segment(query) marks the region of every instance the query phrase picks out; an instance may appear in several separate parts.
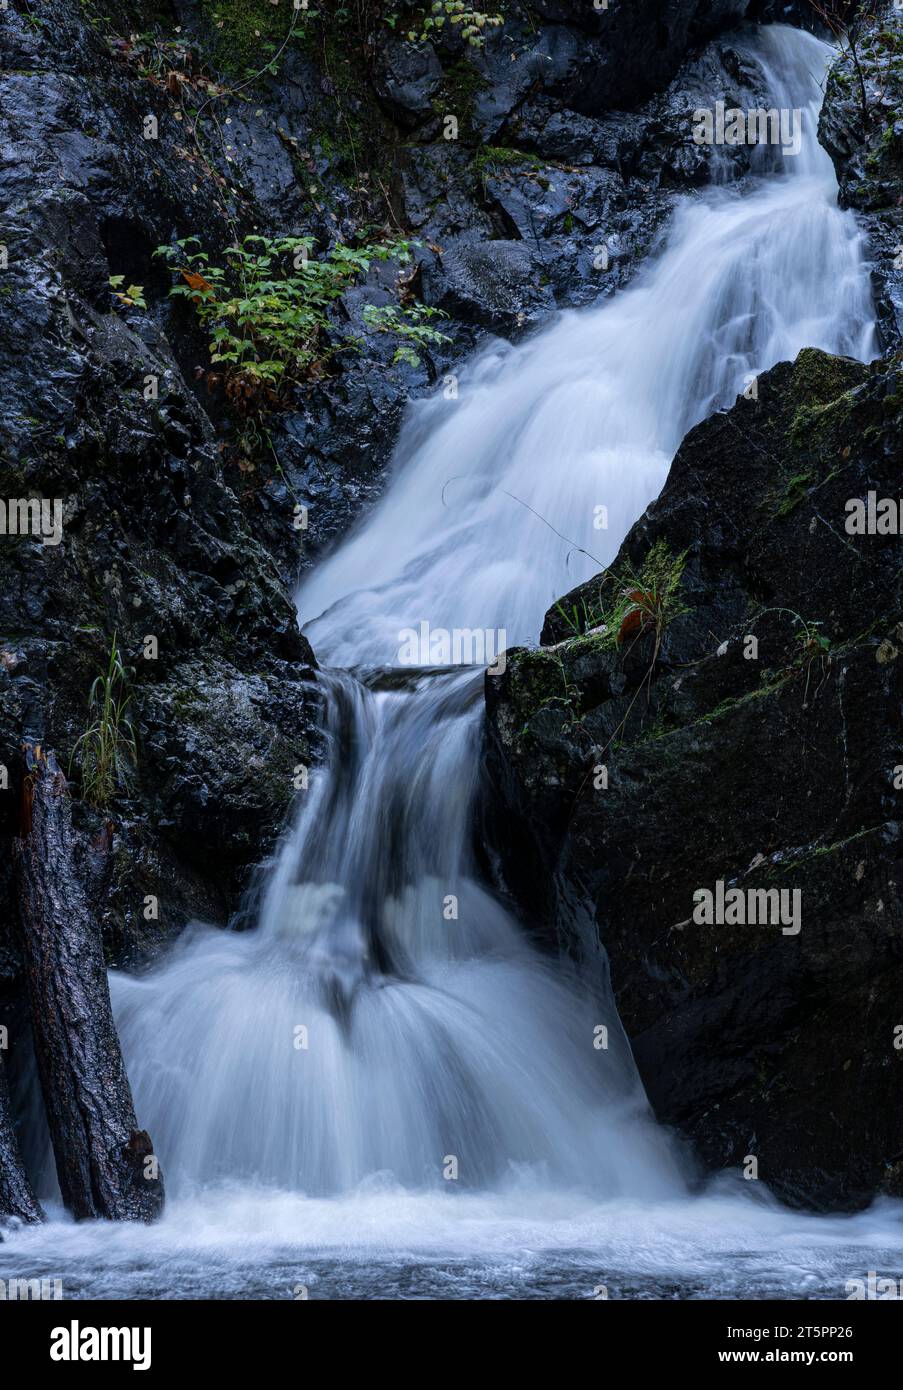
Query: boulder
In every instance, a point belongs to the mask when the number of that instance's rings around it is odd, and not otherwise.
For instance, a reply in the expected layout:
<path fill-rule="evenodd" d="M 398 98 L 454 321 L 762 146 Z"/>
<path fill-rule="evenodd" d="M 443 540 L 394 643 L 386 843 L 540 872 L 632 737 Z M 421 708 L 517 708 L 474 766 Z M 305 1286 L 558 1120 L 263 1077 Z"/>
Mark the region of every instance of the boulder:
<path fill-rule="evenodd" d="M 554 306 L 551 290 L 544 281 L 542 263 L 524 242 L 511 240 L 474 241 L 464 237 L 447 241 L 438 268 L 425 272 L 425 292 L 429 302 L 457 317 L 504 334 L 511 334 L 547 315 Z"/>
<path fill-rule="evenodd" d="M 381 101 L 402 126 L 415 126 L 433 113 L 432 102 L 439 89 L 442 78 L 442 68 L 434 49 L 430 44 L 416 45 L 391 37 L 380 47 L 374 74 L 374 87 Z"/>
<path fill-rule="evenodd" d="M 899 725 L 903 688 L 903 598 L 897 534 L 850 534 L 846 525 L 853 499 L 899 498 L 903 376 L 880 362 L 871 367 L 808 350 L 759 378 L 759 394 L 693 429 L 682 444 L 662 494 L 630 531 L 610 571 L 565 597 L 547 616 L 541 648 L 510 653 L 505 676 L 488 681 L 488 766 L 503 879 L 535 930 L 580 959 L 606 948 L 617 1005 L 657 1117 L 686 1137 L 709 1170 L 739 1165 L 756 1155 L 760 1177 L 788 1201 L 815 1208 L 854 1208 L 881 1192 L 903 1192 L 903 1120 L 897 1102 L 903 1058 L 896 1041 L 903 968 Z M 695 894 L 728 887 L 799 892 L 800 928 L 698 922 Z M 614 602 L 659 545 L 679 579 L 672 616 L 620 632 Z"/>

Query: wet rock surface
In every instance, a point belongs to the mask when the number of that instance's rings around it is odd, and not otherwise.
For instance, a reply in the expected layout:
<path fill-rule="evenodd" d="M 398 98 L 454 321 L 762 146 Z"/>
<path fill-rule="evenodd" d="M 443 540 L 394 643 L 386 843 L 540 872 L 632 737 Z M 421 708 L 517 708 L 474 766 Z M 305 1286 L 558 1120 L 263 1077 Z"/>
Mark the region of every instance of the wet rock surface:
<path fill-rule="evenodd" d="M 113 634 L 121 651 L 138 749 L 136 773 L 108 808 L 74 807 L 85 841 L 104 840 L 103 870 L 90 883 L 109 959 L 128 959 L 156 948 L 192 916 L 225 923 L 251 870 L 280 829 L 293 794 L 292 768 L 313 760 L 319 722 L 312 652 L 301 634 L 279 564 L 259 540 L 261 528 L 224 468 L 214 425 L 190 387 L 174 349 L 167 311 L 117 303 L 108 282 L 114 272 L 143 285 L 149 304 L 167 288 L 149 255 L 176 225 L 200 225 L 226 236 L 228 222 L 174 135 L 152 143 L 141 136 L 144 113 L 162 98 L 153 84 L 136 77 L 81 15 L 65 15 L 58 25 L 28 23 L 24 9 L 4 13 L 3 146 L 11 154 L 0 170 L 6 255 L 0 340 L 3 363 L 0 493 L 4 499 L 50 498 L 62 508 L 62 536 L 52 545 L 28 535 L 6 535 L 0 543 L 0 754 L 9 782 L 0 802 L 4 844 L 18 831 L 21 744 L 25 738 L 56 749 L 65 768 L 74 753 L 75 793 L 79 793 L 77 741 L 89 723 L 89 690 L 106 667 Z M 14 901 L 7 869 L 3 871 L 0 971 L 7 980 L 18 973 Z M 284 508 L 279 522 L 292 541 L 291 508 Z"/>
<path fill-rule="evenodd" d="M 806 351 L 760 378 L 758 401 L 742 399 L 686 436 L 662 494 L 630 532 L 612 568 L 613 576 L 638 573 L 656 542 L 685 559 L 674 616 L 661 633 L 630 626 L 619 643 L 602 629 L 625 580 L 591 580 L 549 611 L 540 648 L 514 653 L 504 677 L 488 680 L 488 753 L 504 873 L 529 921 L 580 959 L 605 946 L 619 1010 L 657 1117 L 687 1138 L 708 1169 L 739 1165 L 754 1154 L 760 1176 L 791 1202 L 820 1207 L 863 1205 L 876 1191 L 900 1192 L 903 1132 L 897 1099 L 903 1062 L 894 1040 L 902 972 L 898 724 L 903 644 L 898 534 L 847 534 L 848 501 L 898 496 L 902 401 L 900 372 Z M 729 887 L 800 892 L 800 927 L 697 923 L 694 892 Z"/>
<path fill-rule="evenodd" d="M 898 353 L 903 342 L 903 116 L 903 42 L 898 16 L 889 3 L 881 5 L 877 16 L 871 16 L 855 25 L 830 73 L 819 126 L 819 140 L 832 156 L 840 187 L 840 205 L 855 209 L 866 232 L 879 324 L 887 351 Z"/>

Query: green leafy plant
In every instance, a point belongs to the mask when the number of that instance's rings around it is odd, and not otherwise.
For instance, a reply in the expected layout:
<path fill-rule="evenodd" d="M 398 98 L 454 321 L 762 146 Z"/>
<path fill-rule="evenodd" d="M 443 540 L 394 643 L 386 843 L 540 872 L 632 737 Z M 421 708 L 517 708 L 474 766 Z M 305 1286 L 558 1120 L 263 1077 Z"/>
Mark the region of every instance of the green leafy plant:
<path fill-rule="evenodd" d="M 355 248 L 337 244 L 321 258 L 314 258 L 312 237 L 269 238 L 253 234 L 227 250 L 225 266 L 212 265 L 197 236 L 155 250 L 183 279 L 169 293 L 189 300 L 209 336 L 211 362 L 220 369 L 209 378 L 214 385 L 221 379 L 229 398 L 239 404 L 275 402 L 287 385 L 321 377 L 335 353 L 361 346 L 354 334 L 338 335 L 329 317 L 330 307 L 367 272 L 373 260 L 410 262 L 410 245 L 405 239 Z M 399 351 L 405 360 L 417 362 L 417 349 L 440 341 L 445 337 L 429 326 L 430 309 L 418 305 L 393 307 L 364 319 L 381 331 L 396 333 L 403 340 Z"/>
<path fill-rule="evenodd" d="M 189 38 L 180 34 L 173 38 L 167 38 L 156 32 L 149 31 L 141 33 L 130 32 L 126 37 L 111 33 L 105 36 L 106 45 L 112 54 L 134 66 L 141 77 L 178 98 L 190 89 L 215 94 L 221 90 L 205 70 L 194 45 Z"/>
<path fill-rule="evenodd" d="M 407 30 L 407 37 L 410 42 L 421 42 L 440 30 L 446 25 L 458 27 L 461 34 L 471 47 L 480 48 L 485 44 L 485 30 L 503 25 L 503 16 L 475 9 L 465 0 L 433 0 L 429 13 Z"/>
<path fill-rule="evenodd" d="M 803 630 L 795 634 L 795 639 L 799 647 L 799 653 L 804 660 L 809 660 L 815 657 L 826 655 L 830 650 L 832 645 L 830 637 L 818 630 L 823 625 L 819 622 L 804 623 Z"/>
<path fill-rule="evenodd" d="M 111 642 L 107 666 L 94 678 L 88 700 L 89 723 L 75 745 L 69 765 L 70 774 L 76 757 L 80 766 L 82 798 L 97 808 L 106 807 L 117 791 L 131 782 L 137 760 L 137 742 L 129 711 L 131 700 L 127 675 L 114 632 Z"/>
<path fill-rule="evenodd" d="M 421 351 L 442 341 L 449 341 L 448 336 L 431 327 L 430 320 L 436 317 L 447 317 L 442 311 L 420 303 L 415 303 L 405 308 L 393 305 L 379 306 L 369 305 L 364 308 L 362 316 L 367 326 L 378 331 L 396 335 L 401 340 L 392 360 L 397 363 L 403 361 L 413 366 L 418 366 Z"/>
<path fill-rule="evenodd" d="M 653 680 L 664 634 L 669 624 L 689 608 L 678 595 L 689 551 L 674 555 L 663 539 L 652 545 L 639 569 L 628 566 L 617 572 L 608 569 L 601 578 L 596 602 L 588 605 L 584 597 L 579 608 L 574 602 L 568 612 L 559 602 L 557 611 L 577 641 L 592 641 L 615 651 L 630 648 L 647 635 L 652 637 L 652 648 L 646 669 L 634 692 L 624 713 L 605 744 L 599 751 L 600 755 L 619 740 L 641 695 L 645 690 L 650 701 Z M 615 588 L 614 598 L 607 609 L 603 605 L 602 590 L 609 584 Z M 565 676 L 566 697 L 570 694 Z"/>
<path fill-rule="evenodd" d="M 121 287 L 125 279 L 124 275 L 109 276 L 109 283 L 115 299 L 126 307 L 135 307 L 146 309 L 146 302 L 144 296 L 144 287 L 139 285 L 131 284 L 123 291 Z"/>
<path fill-rule="evenodd" d="M 822 677 L 813 698 L 817 696 L 827 676 L 831 662 L 832 644 L 831 638 L 825 633 L 819 630 L 823 625 L 818 621 L 807 621 L 801 618 L 802 629 L 794 634 L 798 650 L 796 659 L 805 677 L 804 706 L 808 704 L 811 681 L 814 673 L 820 673 Z"/>

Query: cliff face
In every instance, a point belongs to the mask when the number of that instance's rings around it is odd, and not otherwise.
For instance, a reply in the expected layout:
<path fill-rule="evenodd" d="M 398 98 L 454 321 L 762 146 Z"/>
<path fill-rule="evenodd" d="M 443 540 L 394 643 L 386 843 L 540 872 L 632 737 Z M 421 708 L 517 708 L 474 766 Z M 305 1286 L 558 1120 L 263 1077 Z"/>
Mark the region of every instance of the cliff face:
<path fill-rule="evenodd" d="M 738 1165 L 751 1153 L 759 1159 L 759 1175 L 790 1201 L 847 1207 L 902 1186 L 903 1122 L 897 1102 L 903 1065 L 895 1034 L 903 969 L 900 884 L 901 576 L 898 534 L 847 534 L 847 501 L 899 494 L 903 378 L 893 366 L 869 368 L 809 350 L 759 379 L 759 394 L 694 429 L 682 444 L 662 494 L 629 533 L 611 571 L 567 596 L 547 615 L 542 648 L 515 653 L 503 678 L 489 680 L 488 764 L 496 795 L 505 873 L 538 931 L 557 921 L 564 946 L 579 957 L 600 940 L 608 953 L 618 1006 L 657 1116 L 687 1136 L 708 1167 Z M 787 917 L 771 925 L 705 924 L 694 919 L 696 890 L 716 892 L 719 881 L 727 888 L 786 890 Z"/>

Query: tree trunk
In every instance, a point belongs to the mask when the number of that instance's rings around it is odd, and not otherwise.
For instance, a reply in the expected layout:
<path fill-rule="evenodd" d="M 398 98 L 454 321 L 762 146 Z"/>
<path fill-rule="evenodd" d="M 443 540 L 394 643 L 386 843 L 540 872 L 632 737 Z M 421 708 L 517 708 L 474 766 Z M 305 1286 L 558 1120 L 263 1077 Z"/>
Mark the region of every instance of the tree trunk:
<path fill-rule="evenodd" d="M 23 1166 L 18 1144 L 11 1120 L 9 1097 L 2 1054 L 0 1052 L 0 1220 L 13 1215 L 30 1224 L 43 1220 L 43 1213 L 33 1193 Z"/>
<path fill-rule="evenodd" d="M 138 1129 L 133 1102 L 113 1019 L 101 935 L 89 909 L 82 880 L 75 866 L 82 850 L 72 825 L 66 781 L 52 753 L 26 744 L 21 837 L 14 848 L 18 879 L 23 949 L 33 1025 L 35 1051 L 61 1191 L 66 1206 L 78 1218 L 154 1220 L 163 1207 L 163 1183 L 148 1134 Z"/>

